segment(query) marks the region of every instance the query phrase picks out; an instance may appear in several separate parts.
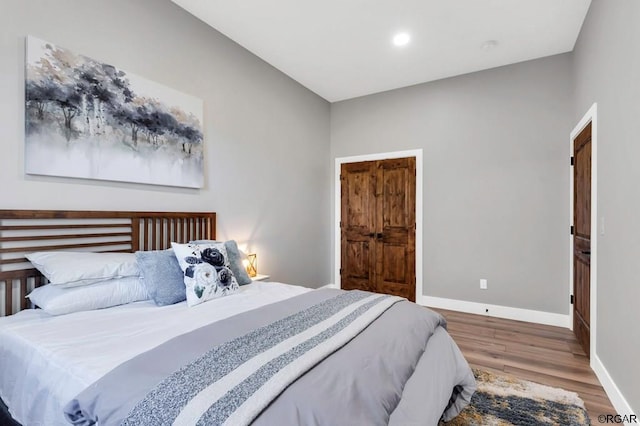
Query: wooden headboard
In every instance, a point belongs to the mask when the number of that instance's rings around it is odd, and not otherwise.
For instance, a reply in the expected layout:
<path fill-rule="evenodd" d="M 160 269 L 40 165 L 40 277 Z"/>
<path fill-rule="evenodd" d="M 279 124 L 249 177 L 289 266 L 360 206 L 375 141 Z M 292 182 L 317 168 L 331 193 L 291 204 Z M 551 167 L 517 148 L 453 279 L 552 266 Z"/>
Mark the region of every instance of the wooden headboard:
<path fill-rule="evenodd" d="M 12 314 L 29 307 L 28 301 L 25 297 L 33 288 L 44 284 L 47 280 L 24 258 L 25 254 L 37 251 L 82 251 L 105 252 L 134 252 L 140 250 L 159 250 L 169 248 L 172 242 L 186 242 L 197 239 L 216 239 L 216 214 L 212 212 L 154 212 L 88 211 L 20 210 L 0 210 L 0 316 Z"/>

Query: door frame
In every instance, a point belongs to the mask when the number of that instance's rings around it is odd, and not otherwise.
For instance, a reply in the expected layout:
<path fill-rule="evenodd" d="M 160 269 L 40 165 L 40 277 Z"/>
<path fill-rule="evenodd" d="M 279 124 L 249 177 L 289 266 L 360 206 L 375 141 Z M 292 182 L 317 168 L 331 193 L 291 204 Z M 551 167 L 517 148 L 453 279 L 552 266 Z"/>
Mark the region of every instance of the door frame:
<path fill-rule="evenodd" d="M 596 355 L 597 331 L 597 264 L 598 254 L 597 245 L 599 226 L 597 206 L 597 103 L 594 103 L 570 133 L 570 157 L 574 156 L 574 140 L 591 121 L 592 126 L 591 147 L 591 228 L 590 284 L 590 361 L 592 369 Z M 570 301 L 573 290 L 574 273 L 573 269 L 574 241 L 573 235 L 570 235 L 569 242 L 569 328 L 573 331 L 573 307 Z M 569 218 L 570 226 L 574 226 L 573 202 L 574 198 L 574 168 L 570 165 L 569 170 L 570 180 L 569 195 Z"/>
<path fill-rule="evenodd" d="M 415 197 L 416 205 L 415 218 L 416 222 L 415 235 L 415 253 L 416 303 L 419 303 L 423 297 L 423 245 L 423 230 L 422 226 L 423 218 L 423 149 L 370 154 L 345 157 L 340 157 L 335 159 L 334 194 L 335 216 L 334 227 L 334 282 L 337 287 L 341 289 L 340 263 L 341 265 L 341 231 L 340 227 L 341 215 L 341 184 L 340 177 L 342 164 L 359 162 L 383 160 L 410 157 L 415 157 L 416 161 L 416 192 Z"/>

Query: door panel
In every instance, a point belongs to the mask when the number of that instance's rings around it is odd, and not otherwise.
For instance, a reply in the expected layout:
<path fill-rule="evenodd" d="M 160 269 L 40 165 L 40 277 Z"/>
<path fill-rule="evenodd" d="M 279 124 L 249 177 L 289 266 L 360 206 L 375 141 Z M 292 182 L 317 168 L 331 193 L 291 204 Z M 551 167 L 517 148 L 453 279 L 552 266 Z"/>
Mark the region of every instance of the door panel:
<path fill-rule="evenodd" d="M 591 224 L 591 143 L 590 139 L 581 145 L 574 153 L 575 193 L 575 235 L 590 240 Z"/>
<path fill-rule="evenodd" d="M 388 164 L 384 164 L 379 167 L 382 169 L 382 183 L 383 187 L 382 194 L 382 204 L 383 226 L 388 227 L 397 227 L 406 228 L 408 216 L 406 212 L 408 207 L 406 203 L 406 195 L 408 178 L 407 167 L 397 167 L 395 163 L 393 168 Z"/>
<path fill-rule="evenodd" d="M 590 260 L 591 244 L 590 240 L 591 232 L 591 122 L 574 140 L 574 252 L 573 261 L 574 275 L 573 292 L 574 296 L 573 315 L 573 324 L 574 332 L 586 355 L 590 357 Z"/>
<path fill-rule="evenodd" d="M 395 245 L 383 242 L 383 253 L 382 257 L 387 264 L 388 265 L 392 265 L 392 267 L 383 268 L 382 272 L 383 276 L 381 277 L 383 282 L 389 282 L 401 284 L 407 281 L 407 276 L 406 259 L 407 255 L 406 244 Z"/>
<path fill-rule="evenodd" d="M 347 222 L 350 227 L 363 227 L 368 230 L 371 226 L 370 215 L 370 209 L 375 194 L 371 194 L 370 188 L 372 184 L 372 180 L 371 171 L 364 168 L 360 170 L 354 170 L 347 174 L 347 186 L 349 203 L 348 208 Z"/>
<path fill-rule="evenodd" d="M 346 245 L 346 259 L 343 269 L 348 272 L 348 280 L 343 287 L 345 289 L 360 289 L 370 291 L 375 291 L 374 284 L 373 269 L 369 267 L 372 257 L 370 252 L 369 241 L 358 241 L 354 238 L 349 241 Z"/>
<path fill-rule="evenodd" d="M 577 310 L 586 324 L 589 324 L 590 320 L 590 301 L 588 292 L 580 290 L 578 294 L 574 295 L 575 310 Z M 580 283 L 589 282 L 590 266 L 589 268 L 588 260 L 581 259 L 580 261 L 576 260 L 575 266 L 576 282 Z"/>

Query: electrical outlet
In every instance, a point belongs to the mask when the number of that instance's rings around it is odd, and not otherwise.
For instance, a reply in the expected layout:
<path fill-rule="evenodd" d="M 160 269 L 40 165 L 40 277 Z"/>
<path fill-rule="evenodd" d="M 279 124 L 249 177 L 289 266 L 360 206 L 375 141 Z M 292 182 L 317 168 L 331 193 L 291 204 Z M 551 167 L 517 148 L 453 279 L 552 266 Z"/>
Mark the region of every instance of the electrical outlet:
<path fill-rule="evenodd" d="M 488 288 L 487 285 L 487 279 L 480 279 L 480 289 L 482 289 L 486 290 Z"/>

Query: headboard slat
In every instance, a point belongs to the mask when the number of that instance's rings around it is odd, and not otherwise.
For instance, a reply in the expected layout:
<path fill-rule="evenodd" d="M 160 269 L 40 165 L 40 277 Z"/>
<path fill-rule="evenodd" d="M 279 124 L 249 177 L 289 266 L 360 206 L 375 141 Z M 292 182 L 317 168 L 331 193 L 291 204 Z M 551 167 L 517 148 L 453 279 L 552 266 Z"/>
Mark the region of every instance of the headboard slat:
<path fill-rule="evenodd" d="M 142 226 L 141 225 L 143 239 L 142 240 L 142 244 L 141 246 L 143 251 L 147 251 L 148 249 L 148 224 L 146 218 L 142 218 L 140 221 Z"/>
<path fill-rule="evenodd" d="M 160 246 L 165 246 L 166 242 L 165 241 L 165 235 L 164 231 L 165 225 L 165 219 L 160 219 L 160 229 L 159 240 Z"/>
<path fill-rule="evenodd" d="M 12 312 L 13 308 L 13 278 L 9 278 L 11 277 L 1 280 L 4 282 L 5 312 Z"/>
<path fill-rule="evenodd" d="M 74 239 L 99 238 L 108 237 L 123 237 L 121 236 L 130 237 L 132 232 L 113 232 L 111 233 L 104 233 L 82 234 L 53 235 L 36 235 L 30 236 L 8 237 L 0 237 L 0 242 L 28 241 L 51 240 Z"/>
<path fill-rule="evenodd" d="M 0 231 L 13 230 L 54 230 L 62 228 L 60 225 L 15 225 L 13 226 L 0 226 Z M 127 224 L 109 223 L 103 223 L 99 224 L 68 224 L 64 225 L 64 229 L 78 229 L 85 228 L 89 229 L 94 228 L 120 228 L 127 227 Z"/>
<path fill-rule="evenodd" d="M 157 250 L 160 244 L 158 240 L 158 222 L 157 218 L 152 218 L 151 220 L 150 218 L 151 226 L 150 236 L 151 238 L 151 247 L 153 250 Z"/>
<path fill-rule="evenodd" d="M 131 224 L 132 236 L 133 236 L 131 244 L 132 246 L 132 252 L 135 252 L 140 250 L 140 220 L 136 219 L 134 220 L 133 220 Z"/>
<path fill-rule="evenodd" d="M 29 261 L 24 257 L 19 257 L 21 258 L 4 259 L 0 259 L 0 265 L 10 264 L 19 263 L 24 263 Z"/>
<path fill-rule="evenodd" d="M 26 252 L 45 251 L 50 251 L 67 250 L 77 248 L 85 248 L 100 247 L 120 245 L 130 245 L 130 240 L 122 240 L 120 241 L 99 242 L 85 243 L 75 243 L 71 242 L 67 244 L 40 246 L 19 247 L 5 248 L 0 248 L 0 253 L 18 253 L 28 251 Z"/>
<path fill-rule="evenodd" d="M 44 277 L 30 265 L 24 255 L 36 251 L 76 250 L 106 252 L 134 252 L 140 250 L 160 250 L 169 248 L 172 241 L 183 242 L 196 239 L 215 239 L 216 214 L 212 212 L 143 212 L 121 211 L 73 211 L 51 210 L 0 210 L 0 301 L 3 292 L 5 304 L 0 304 L 0 316 L 12 314 L 28 307 L 29 303 L 25 297 L 29 290 L 45 283 Z M 19 303 L 14 303 L 17 295 Z"/>
<path fill-rule="evenodd" d="M 21 278 L 20 279 L 20 294 L 22 295 L 26 295 L 27 293 L 27 285 L 28 279 L 27 277 L 23 277 Z M 27 298 L 23 296 L 20 300 L 20 306 L 21 310 L 27 308 Z"/>

